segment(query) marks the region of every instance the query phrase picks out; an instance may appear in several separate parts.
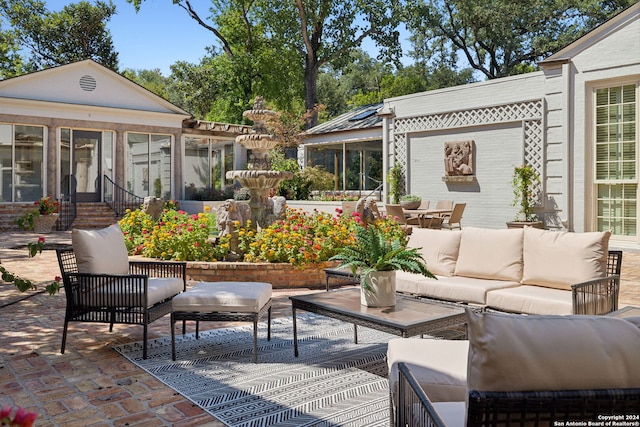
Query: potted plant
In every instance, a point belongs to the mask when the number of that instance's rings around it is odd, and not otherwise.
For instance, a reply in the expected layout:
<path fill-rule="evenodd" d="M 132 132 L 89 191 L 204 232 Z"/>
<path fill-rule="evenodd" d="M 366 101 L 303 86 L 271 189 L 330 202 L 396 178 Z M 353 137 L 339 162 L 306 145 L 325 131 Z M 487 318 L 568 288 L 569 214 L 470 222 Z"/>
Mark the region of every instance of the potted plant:
<path fill-rule="evenodd" d="M 37 201 L 33 203 L 38 207 L 37 208 L 26 213 L 15 221 L 20 228 L 24 230 L 32 230 L 37 233 L 50 233 L 54 225 L 58 218 L 59 202 L 48 196 L 42 197 Z"/>
<path fill-rule="evenodd" d="M 411 210 L 419 208 L 421 203 L 422 199 L 420 196 L 408 194 L 409 195 L 404 195 L 400 197 L 400 205 L 405 209 Z"/>
<path fill-rule="evenodd" d="M 520 207 L 518 213 L 514 221 L 507 222 L 507 228 L 520 228 L 526 226 L 533 226 L 537 228 L 544 228 L 544 223 L 538 220 L 536 215 L 533 211 L 533 207 L 532 203 L 535 196 L 535 186 L 540 183 L 540 177 L 530 165 L 523 164 L 514 168 L 512 183 L 514 198 L 512 205 Z"/>
<path fill-rule="evenodd" d="M 391 239 L 377 226 L 371 224 L 367 226 L 358 225 L 355 232 L 356 244 L 342 248 L 331 260 L 341 261 L 338 268 L 350 268 L 353 275 L 360 278 L 361 290 L 361 301 L 363 305 L 375 307 L 394 306 L 396 298 L 395 271 L 399 270 L 419 274 L 431 278 L 436 278 L 428 269 L 418 248 L 408 248 L 405 241 L 398 238 Z"/>

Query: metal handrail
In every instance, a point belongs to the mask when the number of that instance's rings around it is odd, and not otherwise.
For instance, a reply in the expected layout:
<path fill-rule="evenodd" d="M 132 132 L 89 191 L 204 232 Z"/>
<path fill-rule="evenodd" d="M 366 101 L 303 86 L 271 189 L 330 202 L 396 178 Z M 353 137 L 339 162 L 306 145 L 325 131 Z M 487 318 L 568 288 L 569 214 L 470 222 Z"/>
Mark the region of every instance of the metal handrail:
<path fill-rule="evenodd" d="M 72 224 L 77 216 L 77 209 L 76 194 L 74 190 L 70 195 L 66 197 L 59 200 L 59 216 L 58 220 L 55 225 L 55 229 L 59 231 L 64 231 L 69 230 Z"/>
<path fill-rule="evenodd" d="M 367 177 L 371 180 L 380 184 L 374 189 L 366 196 L 365 195 L 365 199 L 371 196 L 377 192 L 378 192 L 378 197 L 379 201 L 382 201 L 382 191 L 381 191 L 384 185 L 384 181 L 379 181 L 371 177 Z"/>
<path fill-rule="evenodd" d="M 112 180 L 108 176 L 104 175 L 104 201 L 115 213 L 119 217 L 125 214 L 127 208 L 129 208 L 133 205 L 140 205 L 144 203 L 144 198 L 140 197 L 118 185 Z"/>

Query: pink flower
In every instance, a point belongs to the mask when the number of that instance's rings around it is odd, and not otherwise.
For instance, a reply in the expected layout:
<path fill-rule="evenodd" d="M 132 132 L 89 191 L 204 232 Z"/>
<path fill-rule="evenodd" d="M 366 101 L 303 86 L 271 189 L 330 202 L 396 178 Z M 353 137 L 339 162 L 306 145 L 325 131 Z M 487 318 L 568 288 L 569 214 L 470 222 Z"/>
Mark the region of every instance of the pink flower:
<path fill-rule="evenodd" d="M 19 407 L 15 415 L 12 425 L 17 425 L 23 427 L 32 427 L 38 415 L 37 413 L 27 412 L 23 408 Z"/>
<path fill-rule="evenodd" d="M 42 237 L 42 236 L 38 238 L 38 242 L 41 243 L 45 243 L 45 237 Z"/>
<path fill-rule="evenodd" d="M 53 279 L 57 282 L 58 282 L 62 281 L 62 277 L 58 276 L 57 276 Z"/>

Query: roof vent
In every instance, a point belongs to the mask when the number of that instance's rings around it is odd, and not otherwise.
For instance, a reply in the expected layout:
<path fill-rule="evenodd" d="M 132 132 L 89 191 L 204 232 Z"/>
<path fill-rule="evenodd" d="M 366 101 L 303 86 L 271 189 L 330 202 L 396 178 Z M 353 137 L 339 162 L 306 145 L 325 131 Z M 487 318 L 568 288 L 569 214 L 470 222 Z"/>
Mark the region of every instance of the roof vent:
<path fill-rule="evenodd" d="M 79 83 L 81 89 L 85 91 L 90 92 L 95 90 L 97 84 L 95 78 L 89 75 L 85 75 L 80 78 Z"/>

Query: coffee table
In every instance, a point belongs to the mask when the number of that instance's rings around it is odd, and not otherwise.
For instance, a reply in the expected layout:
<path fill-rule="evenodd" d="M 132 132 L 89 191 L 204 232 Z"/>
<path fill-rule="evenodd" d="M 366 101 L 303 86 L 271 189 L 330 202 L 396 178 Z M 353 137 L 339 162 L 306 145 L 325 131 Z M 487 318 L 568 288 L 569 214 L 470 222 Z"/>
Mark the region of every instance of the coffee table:
<path fill-rule="evenodd" d="M 405 337 L 428 334 L 456 327 L 466 327 L 466 317 L 464 309 L 457 306 L 450 305 L 398 295 L 396 305 L 392 307 L 368 307 L 360 304 L 360 288 L 352 288 L 304 295 L 290 296 L 292 305 L 294 343 L 294 355 L 298 357 L 297 328 L 296 313 L 298 309 L 337 319 L 354 324 L 354 341 L 357 345 L 357 326 L 362 326 Z"/>

